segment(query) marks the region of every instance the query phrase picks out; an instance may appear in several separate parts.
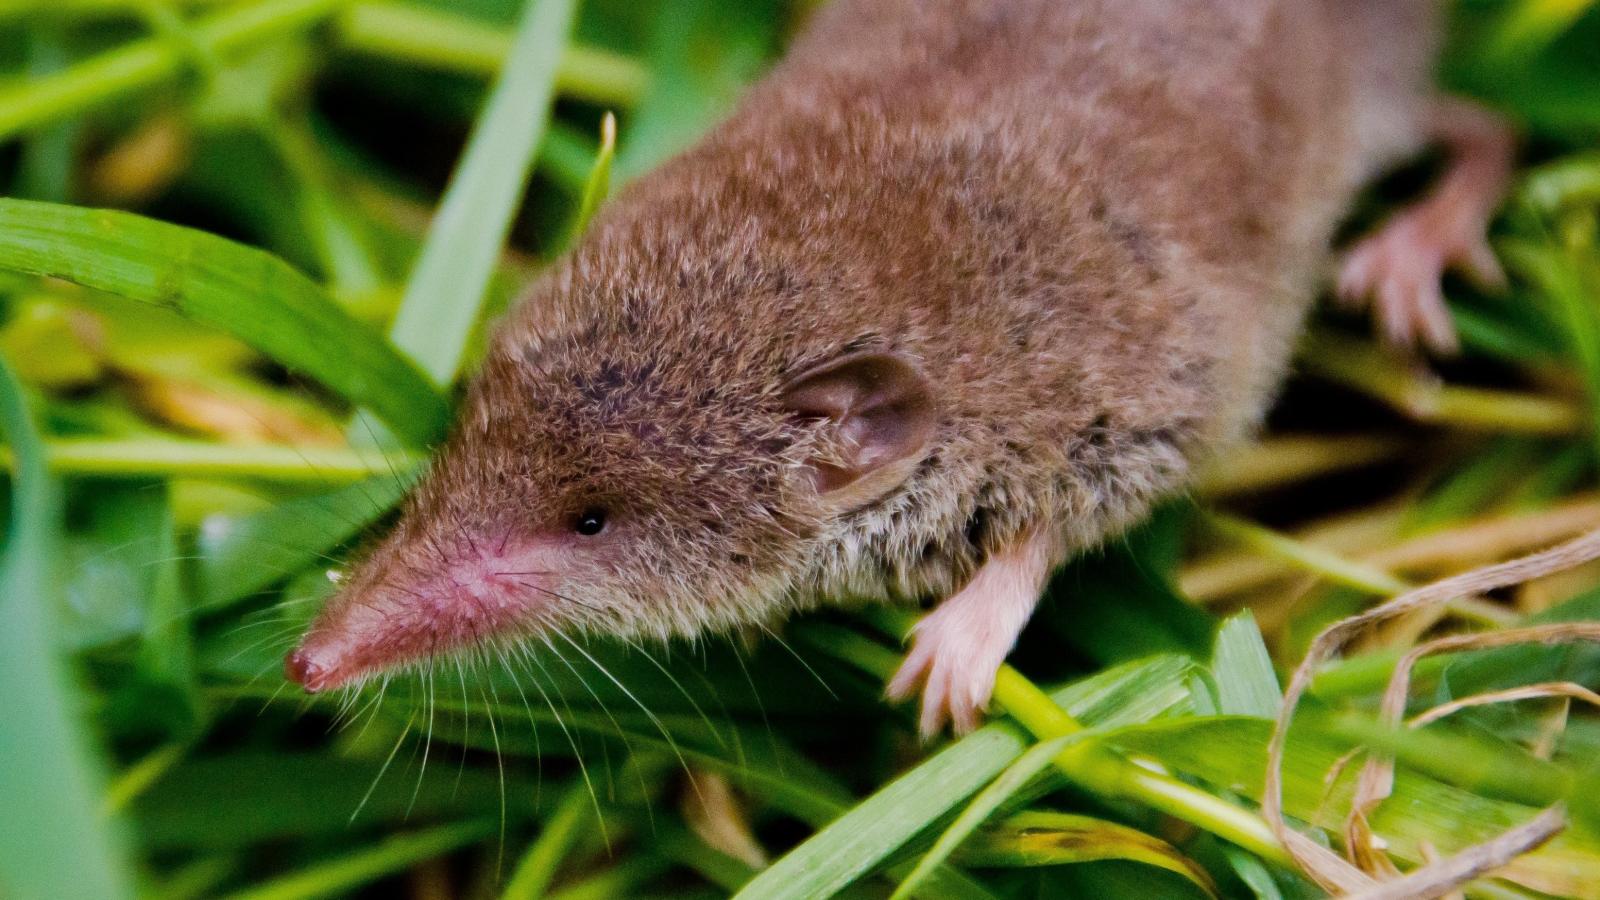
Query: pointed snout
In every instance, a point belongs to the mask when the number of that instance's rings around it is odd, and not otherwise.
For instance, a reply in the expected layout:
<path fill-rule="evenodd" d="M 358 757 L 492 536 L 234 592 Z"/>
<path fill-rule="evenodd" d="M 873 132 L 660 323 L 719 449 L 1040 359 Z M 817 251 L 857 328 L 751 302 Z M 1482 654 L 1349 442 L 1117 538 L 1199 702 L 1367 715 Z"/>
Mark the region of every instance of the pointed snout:
<path fill-rule="evenodd" d="M 311 626 L 294 649 L 285 655 L 283 665 L 284 679 L 298 685 L 310 695 L 343 687 L 384 666 L 389 655 L 396 651 L 383 636 L 384 632 L 373 624 L 370 607 L 339 602 Z"/>
<path fill-rule="evenodd" d="M 327 669 L 315 662 L 304 648 L 298 648 L 286 654 L 284 661 L 284 674 L 286 679 L 301 686 L 309 693 L 317 693 L 326 687 Z"/>
<path fill-rule="evenodd" d="M 421 662 L 433 656 L 455 652 L 526 629 L 529 611 L 549 602 L 543 587 L 545 560 L 525 551 L 516 557 L 470 557 L 456 560 L 445 570 L 401 583 L 391 573 L 408 571 L 407 567 L 373 567 L 341 586 L 282 664 L 285 679 L 314 694 L 360 683 L 369 677 Z"/>

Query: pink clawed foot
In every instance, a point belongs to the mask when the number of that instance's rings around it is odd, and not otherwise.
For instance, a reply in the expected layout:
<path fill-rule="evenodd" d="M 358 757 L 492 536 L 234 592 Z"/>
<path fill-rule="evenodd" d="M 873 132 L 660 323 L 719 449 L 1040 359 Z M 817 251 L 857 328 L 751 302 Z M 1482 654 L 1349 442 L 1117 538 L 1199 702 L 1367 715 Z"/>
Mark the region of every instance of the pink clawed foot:
<path fill-rule="evenodd" d="M 941 615 L 948 607 L 947 603 L 924 618 L 915 629 L 912 649 L 888 686 L 888 695 L 895 700 L 907 700 L 920 689 L 922 696 L 918 730 L 926 739 L 936 735 L 949 720 L 957 734 L 969 733 L 976 728 L 992 694 L 996 672 L 1010 649 L 1011 643 L 968 631 L 958 615 Z"/>
<path fill-rule="evenodd" d="M 914 627 L 912 648 L 886 690 L 890 699 L 905 700 L 922 691 L 919 730 L 924 738 L 932 738 L 950 721 L 958 735 L 975 730 L 991 697 L 996 675 L 1036 604 L 1050 565 L 1047 542 L 1031 537 L 1006 552 L 992 556 L 963 589 L 940 604 Z"/>
<path fill-rule="evenodd" d="M 1344 260 L 1336 288 L 1341 301 L 1354 308 L 1370 303 L 1374 308 L 1381 332 L 1390 343 L 1399 346 L 1421 345 L 1439 354 L 1451 354 L 1459 348 L 1456 333 L 1440 284 L 1446 271 L 1459 269 L 1485 288 L 1496 289 L 1505 284 L 1505 276 L 1479 226 L 1448 220 L 1441 211 L 1424 205 L 1400 214 L 1374 234 L 1359 242 Z"/>
<path fill-rule="evenodd" d="M 1513 161 L 1514 140 L 1509 128 L 1492 113 L 1462 101 L 1443 101 L 1435 111 L 1431 130 L 1451 154 L 1451 160 L 1437 187 L 1419 203 L 1401 213 L 1350 251 L 1342 266 L 1336 287 L 1340 300 L 1350 306 L 1374 305 L 1381 331 L 1391 343 L 1401 346 L 1422 345 L 1442 355 L 1456 351 L 1459 342 L 1440 286 L 1446 271 L 1458 270 L 1490 290 L 1504 286 L 1506 278 L 1486 238 L 1487 225 L 1507 186 Z"/>

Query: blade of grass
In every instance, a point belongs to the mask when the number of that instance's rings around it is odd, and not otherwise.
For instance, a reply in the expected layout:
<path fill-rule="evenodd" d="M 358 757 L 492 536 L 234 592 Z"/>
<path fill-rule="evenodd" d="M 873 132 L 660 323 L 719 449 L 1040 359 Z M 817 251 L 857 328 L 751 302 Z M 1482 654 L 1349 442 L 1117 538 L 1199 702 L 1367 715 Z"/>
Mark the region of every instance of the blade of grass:
<path fill-rule="evenodd" d="M 1587 151 L 1567 155 L 1524 172 L 1522 186 L 1519 191 L 1521 201 L 1542 212 L 1554 212 L 1567 205 L 1600 205 L 1600 151 Z"/>
<path fill-rule="evenodd" d="M 1074 734 L 1054 739 L 1032 746 L 976 796 L 942 834 L 907 877 L 901 881 L 891 896 L 891 900 L 904 900 L 914 895 L 920 884 L 993 814 L 1035 776 L 1050 766 L 1053 760 L 1068 744 L 1080 739 L 1081 735 Z"/>
<path fill-rule="evenodd" d="M 1284 894 L 1276 882 L 1271 871 L 1256 858 L 1236 848 L 1224 846 L 1223 852 L 1229 864 L 1239 878 L 1251 892 L 1257 900 L 1285 900 Z"/>
<path fill-rule="evenodd" d="M 196 584 L 199 610 L 208 613 L 248 596 L 313 565 L 326 561 L 325 553 L 352 539 L 399 501 L 411 481 L 408 475 L 371 478 L 326 494 L 292 499 L 263 512 L 241 517 L 219 516 L 207 519 L 197 538 Z"/>
<path fill-rule="evenodd" d="M 1594 302 L 1595 281 L 1586 278 L 1583 263 L 1573 250 L 1527 241 L 1507 241 L 1502 248 L 1504 256 L 1517 272 L 1540 287 L 1551 307 L 1550 314 L 1560 325 L 1570 353 L 1577 363 L 1588 394 L 1588 425 L 1596 458 L 1600 458 L 1600 313 L 1596 312 Z"/>
<path fill-rule="evenodd" d="M 237 860 L 230 856 L 204 858 L 182 865 L 170 874 L 151 885 L 149 894 L 167 900 L 205 900 L 217 896 L 219 887 L 227 881 L 237 867 Z"/>
<path fill-rule="evenodd" d="M 485 704 L 440 696 L 432 701 L 439 716 L 436 730 L 440 738 L 448 737 L 446 715 L 457 716 L 491 714 L 504 721 L 567 729 L 604 739 L 623 739 L 635 747 L 681 754 L 688 762 L 719 772 L 746 789 L 763 795 L 769 803 L 800 820 L 820 827 L 848 808 L 852 795 L 806 757 L 786 745 L 780 738 L 743 729 L 728 721 L 718 725 L 719 734 L 711 734 L 699 717 L 661 713 L 653 721 L 641 714 L 584 707 L 578 693 L 585 689 L 575 686 L 571 706 L 563 702 L 560 716 L 547 707 L 519 705 L 516 701 Z M 277 689 L 269 684 L 213 690 L 218 698 L 269 699 Z M 325 708 L 337 706 L 337 698 L 320 697 L 310 701 Z M 669 744 L 657 724 L 672 736 Z M 500 739 L 509 751 L 508 734 Z M 502 700 L 509 694 L 504 688 L 498 692 Z"/>
<path fill-rule="evenodd" d="M 1507 745 L 1503 752 L 1436 730 L 1397 732 L 1375 724 L 1370 718 L 1343 717 L 1318 723 L 1308 719 L 1293 732 L 1284 759 L 1284 800 L 1286 813 L 1316 826 L 1338 832 L 1355 784 L 1355 766 L 1330 782 L 1329 776 L 1352 745 L 1341 734 L 1402 756 L 1393 793 L 1371 818 L 1395 858 L 1419 864 L 1424 860 L 1424 843 L 1443 856 L 1487 839 L 1534 816 L 1538 800 L 1583 794 L 1581 785 L 1560 776 L 1557 766 L 1535 760 Z M 1270 720 L 1226 716 L 1164 721 L 1128 727 L 1106 737 L 1106 742 L 1149 756 L 1172 769 L 1256 799 L 1262 796 Z M 1593 836 L 1575 829 L 1509 866 L 1504 875 L 1522 884 L 1561 895 L 1574 885 L 1600 884 L 1600 847 Z M 1471 787 L 1456 786 L 1405 764 L 1425 764 L 1454 780 L 1471 781 Z M 1490 792 L 1515 791 L 1521 800 L 1498 799 Z"/>
<path fill-rule="evenodd" d="M 1202 496 L 1212 499 L 1256 492 L 1386 462 L 1406 454 L 1410 449 L 1404 440 L 1378 435 L 1343 435 L 1331 437 L 1298 435 L 1268 435 L 1228 455 L 1225 459 L 1213 461 L 1199 476 L 1195 489 Z"/>
<path fill-rule="evenodd" d="M 157 438 L 110 439 L 72 438 L 45 441 L 44 450 L 48 467 L 54 474 L 78 477 L 221 477 L 308 484 L 333 484 L 354 481 L 380 474 L 393 478 L 391 467 L 375 451 L 361 452 L 345 449 L 298 448 L 279 445 L 237 445 Z M 402 456 L 392 462 L 393 469 L 403 472 L 418 465 L 416 457 Z M 15 465 L 12 452 L 0 446 L 0 460 L 8 466 Z"/>
<path fill-rule="evenodd" d="M 1584 427 L 1583 413 L 1569 402 L 1537 394 L 1444 384 L 1431 377 L 1417 375 L 1397 358 L 1378 347 L 1314 331 L 1303 340 L 1297 359 L 1306 372 L 1384 402 L 1398 411 L 1418 421 L 1467 430 L 1559 436 L 1569 436 Z"/>
<path fill-rule="evenodd" d="M 549 124 L 539 151 L 538 163 L 542 174 L 558 187 L 574 196 L 582 196 L 598 152 L 598 147 L 592 138 L 572 125 L 553 119 Z"/>
<path fill-rule="evenodd" d="M 119 813 L 157 782 L 185 757 L 191 748 L 186 743 L 171 743 L 158 748 L 120 772 L 106 789 L 102 808 L 107 815 Z"/>
<path fill-rule="evenodd" d="M 191 63 L 191 51 L 161 34 L 133 42 L 76 64 L 56 74 L 0 90 L 0 140 L 46 123 L 63 120 L 130 94 L 146 90 L 180 77 Z M 216 56 L 259 45 L 271 39 L 308 28 L 342 7 L 346 0 L 272 0 L 221 11 L 194 24 L 192 32 L 199 47 Z"/>
<path fill-rule="evenodd" d="M 1217 686 L 1221 712 L 1271 718 L 1281 706 L 1282 692 L 1260 631 L 1251 612 L 1245 610 L 1224 621 L 1218 631 L 1212 663 L 1212 674 Z"/>
<path fill-rule="evenodd" d="M 350 889 L 492 835 L 497 827 L 493 822 L 472 821 L 437 827 L 428 831 L 389 838 L 374 846 L 267 882 L 250 889 L 229 895 L 227 900 L 290 900 L 341 895 Z"/>
<path fill-rule="evenodd" d="M 609 868 L 574 883 L 548 895 L 548 900 L 613 900 L 644 895 L 643 885 L 662 875 L 671 868 L 671 861 L 653 853 L 636 852 Z"/>
<path fill-rule="evenodd" d="M 727 896 L 735 893 L 756 874 L 749 863 L 735 858 L 711 847 L 684 828 L 675 828 L 658 836 L 655 847 L 670 860 L 692 871 L 714 885 Z"/>
<path fill-rule="evenodd" d="M 1096 793 L 1136 801 L 1226 839 L 1272 862 L 1287 863 L 1288 857 L 1264 821 L 1253 812 L 1165 774 L 1153 772 L 1098 745 L 1088 742 L 1067 748 L 1055 761 L 1057 769 L 1075 782 Z M 994 696 L 1010 714 L 1041 739 L 1072 733 L 1083 728 L 1035 685 L 1008 666 L 999 671 Z"/>
<path fill-rule="evenodd" d="M 914 769 L 879 789 L 870 800 L 852 807 L 802 845 L 750 880 L 735 896 L 743 900 L 777 900 L 832 896 L 869 872 L 889 854 L 1001 772 L 1026 747 L 1023 735 L 1012 726 L 1001 724 L 984 727 L 944 749 Z"/>
<path fill-rule="evenodd" d="M 1009 722 L 995 722 L 955 742 L 878 791 L 872 797 L 852 807 L 748 883 L 738 895 L 741 899 L 828 896 L 866 875 L 906 843 L 1012 764 L 1027 747 L 1026 735 Z M 1098 726 L 1129 718 L 1146 719 L 1171 709 L 1187 693 L 1183 685 L 1189 666 L 1178 656 L 1119 666 L 1058 692 L 1054 698 Z M 896 653 L 850 630 L 812 623 L 796 634 L 805 644 L 885 677 L 899 662 Z"/>
<path fill-rule="evenodd" d="M 6 362 L 0 358 L 0 426 L 17 459 L 12 484 L 12 512 L 0 581 L 0 608 L 6 624 L 0 633 L 0 789 L 10 812 L 0 819 L 0 864 L 6 890 L 20 896 L 56 896 L 67 878 L 83 896 L 114 898 L 133 896 L 121 848 L 100 813 L 100 775 L 85 730 L 74 715 L 83 703 L 71 695 L 71 683 L 59 657 L 51 619 L 57 606 L 54 566 L 60 517 L 58 493 L 47 471 L 40 438 L 30 417 L 21 387 Z"/>
<path fill-rule="evenodd" d="M 493 765 L 439 766 L 411 776 L 401 789 L 375 791 L 364 806 L 361 799 L 382 770 L 383 760 L 399 730 L 359 759 L 332 754 L 296 752 L 280 746 L 246 751 L 211 750 L 208 754 L 189 754 L 133 799 L 128 809 L 137 823 L 142 846 L 154 854 L 178 851 L 224 852 L 263 843 L 310 839 L 313 847 L 358 839 L 361 834 L 403 831 L 406 822 L 482 821 L 497 829 L 501 780 Z M 532 797 L 537 789 L 534 777 L 508 770 L 503 787 L 509 796 Z M 518 828 L 532 813 L 531 803 L 508 805 L 508 821 Z M 249 810 L 249 815 L 219 816 L 218 809 Z M 246 715 L 254 715 L 258 704 L 246 704 Z M 352 824 L 351 813 L 359 808 L 360 815 Z"/>
<path fill-rule="evenodd" d="M 319 268 L 335 297 L 352 308 L 383 288 L 386 280 L 382 265 L 373 250 L 369 225 L 342 194 L 334 169 L 324 155 L 308 122 L 299 117 L 290 117 L 271 109 L 262 111 L 261 138 L 273 147 L 295 186 L 296 201 L 308 240 L 317 252 Z"/>
<path fill-rule="evenodd" d="M 1010 817 L 995 830 L 983 834 L 962 850 L 961 861 L 978 866 L 1046 866 L 1107 860 L 1124 860 L 1158 868 L 1182 876 L 1214 900 L 1218 897 L 1217 886 L 1205 869 L 1178 851 L 1171 844 L 1127 826 L 1087 816 L 1050 811 L 1028 811 Z"/>
<path fill-rule="evenodd" d="M 649 90 L 641 98 L 628 124 L 627 140 L 619 153 L 616 168 L 620 180 L 631 180 L 687 146 L 727 112 L 745 86 L 752 82 L 766 65 L 779 36 L 780 4 L 772 0 L 682 0 L 671 5 L 655 7 L 654 25 L 645 59 L 650 71 Z"/>
<path fill-rule="evenodd" d="M 149 582 L 144 627 L 132 677 L 118 694 L 118 706 L 138 710 L 145 724 L 161 727 L 170 737 L 182 740 L 196 739 L 204 728 L 206 714 L 200 704 L 188 584 L 180 571 L 181 554 L 166 483 L 152 485 L 160 499 L 153 558 L 142 560 L 152 570 Z"/>
<path fill-rule="evenodd" d="M 492 77 L 500 73 L 512 50 L 513 37 L 510 32 L 440 7 L 391 2 L 355 2 L 335 20 L 339 45 L 347 51 L 465 74 Z M 555 90 L 565 96 L 602 105 L 632 106 L 647 88 L 648 72 L 636 61 L 603 49 L 573 44 L 561 51 L 554 78 Z"/>
<path fill-rule="evenodd" d="M 1594 7 L 1594 0 L 1517 0 L 1508 4 L 1488 52 L 1492 58 L 1513 59 L 1537 55 L 1542 48 L 1555 40 Z"/>
<path fill-rule="evenodd" d="M 1163 773 L 1153 772 L 1091 740 L 1070 746 L 1054 760 L 1057 770 L 1092 793 L 1131 800 L 1178 818 L 1258 854 L 1269 861 L 1288 864 L 1291 860 L 1265 821 L 1255 813 Z M 998 671 L 993 695 L 996 702 L 1038 739 L 1045 740 L 1079 732 L 1086 727 L 1052 697 L 1007 664 Z M 900 637 L 908 634 L 916 619 L 906 611 L 879 607 L 868 611 L 868 618 L 880 629 Z M 891 653 L 871 660 L 869 671 L 886 681 L 898 666 L 898 657 Z M 858 665 L 867 660 L 846 660 Z"/>
<path fill-rule="evenodd" d="M 535 151 L 548 120 L 558 61 L 575 19 L 576 0 L 528 0 L 504 66 L 433 221 L 390 332 L 393 343 L 419 363 L 438 385 L 453 381 L 476 321 L 514 214 L 527 184 Z"/>
<path fill-rule="evenodd" d="M 52 625 L 58 645 L 74 651 L 113 644 L 134 637 L 152 625 L 153 607 L 160 604 L 155 595 L 166 575 L 157 561 L 177 555 L 163 545 L 171 531 L 170 507 L 161 483 L 143 480 L 109 481 L 95 485 L 88 493 L 80 489 L 71 531 L 63 536 L 58 549 L 58 569 L 62 574 L 60 590 L 65 597 Z"/>
<path fill-rule="evenodd" d="M 1206 523 L 1220 535 L 1267 556 L 1285 561 L 1336 584 L 1383 597 L 1401 594 L 1415 586 L 1378 567 L 1346 558 L 1338 554 L 1229 515 L 1212 512 L 1206 515 Z M 1469 597 L 1451 601 L 1446 606 L 1454 614 L 1466 620 L 1494 626 L 1505 625 L 1515 621 L 1516 615 L 1493 604 Z"/>
<path fill-rule="evenodd" d="M 616 149 L 617 129 L 615 116 L 607 111 L 602 121 L 599 148 L 583 188 L 579 206 L 575 215 L 568 242 L 575 242 L 585 231 L 599 207 L 609 195 L 612 169 Z"/>
<path fill-rule="evenodd" d="M 580 836 L 579 829 L 593 812 L 589 787 L 580 780 L 568 788 L 557 807 L 543 823 L 541 831 L 528 848 L 502 892 L 502 900 L 534 900 L 546 893 L 563 859 Z"/>
<path fill-rule="evenodd" d="M 58 122 L 26 136 L 19 161 L 14 192 L 35 199 L 63 202 L 70 200 L 73 190 L 75 149 L 81 129 L 77 122 Z M 26 69 L 28 77 L 38 79 L 63 69 L 70 59 L 67 29 L 57 22 L 39 22 L 28 30 L 28 55 Z"/>
<path fill-rule="evenodd" d="M 273 255 L 202 232 L 126 213 L 12 199 L 0 199 L 0 269 L 59 278 L 101 291 L 172 309 L 199 323 L 224 331 L 291 369 L 316 380 L 353 403 L 369 408 L 413 444 L 425 445 L 440 437 L 448 420 L 448 404 L 420 370 L 366 327 L 348 316 L 316 284 Z"/>

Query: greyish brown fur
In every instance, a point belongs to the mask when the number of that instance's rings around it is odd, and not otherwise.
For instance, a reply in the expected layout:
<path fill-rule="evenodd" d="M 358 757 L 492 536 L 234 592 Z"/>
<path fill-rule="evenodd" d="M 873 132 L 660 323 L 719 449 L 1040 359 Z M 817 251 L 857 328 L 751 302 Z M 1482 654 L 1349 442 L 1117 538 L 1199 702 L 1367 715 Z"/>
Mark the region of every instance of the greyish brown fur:
<path fill-rule="evenodd" d="M 558 626 L 666 636 L 768 620 L 816 600 L 944 596 L 962 585 L 989 553 L 1035 528 L 1057 535 L 1056 562 L 1125 528 L 1212 452 L 1247 433 L 1270 398 L 1321 271 L 1336 218 L 1362 179 L 1420 141 L 1432 4 L 1378 0 L 1004 0 L 839 0 L 824 10 L 781 65 L 702 143 L 627 189 L 608 206 L 580 247 L 546 276 L 500 327 L 457 430 L 395 532 L 329 607 L 319 628 L 335 628 L 359 603 L 393 640 L 369 636 L 364 671 L 409 661 L 395 629 L 429 629 L 436 650 Z M 901 488 L 859 510 L 832 513 L 798 472 L 820 438 L 817 426 L 786 413 L 776 395 L 792 374 L 854 348 L 887 348 L 917 362 L 933 384 L 938 420 L 932 449 Z M 455 559 L 562 522 L 598 499 L 621 511 L 607 550 L 563 574 L 562 598 L 523 621 L 484 627 L 453 624 L 439 601 L 425 615 L 406 612 Z"/>

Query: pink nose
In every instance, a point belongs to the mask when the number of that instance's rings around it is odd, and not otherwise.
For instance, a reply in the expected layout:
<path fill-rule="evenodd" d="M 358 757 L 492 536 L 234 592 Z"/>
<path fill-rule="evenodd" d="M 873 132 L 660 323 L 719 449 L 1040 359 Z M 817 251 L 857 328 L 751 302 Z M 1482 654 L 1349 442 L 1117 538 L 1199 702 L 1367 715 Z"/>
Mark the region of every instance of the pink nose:
<path fill-rule="evenodd" d="M 321 689 L 320 683 L 325 672 L 322 667 L 312 662 L 303 649 L 297 649 L 286 655 L 284 663 L 284 672 L 286 679 L 302 686 L 307 692 L 314 693 Z"/>

